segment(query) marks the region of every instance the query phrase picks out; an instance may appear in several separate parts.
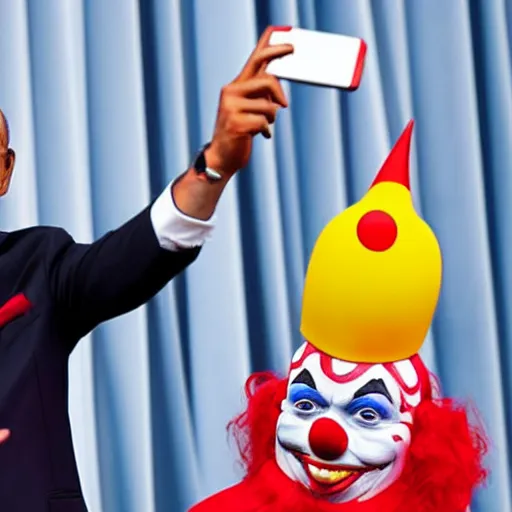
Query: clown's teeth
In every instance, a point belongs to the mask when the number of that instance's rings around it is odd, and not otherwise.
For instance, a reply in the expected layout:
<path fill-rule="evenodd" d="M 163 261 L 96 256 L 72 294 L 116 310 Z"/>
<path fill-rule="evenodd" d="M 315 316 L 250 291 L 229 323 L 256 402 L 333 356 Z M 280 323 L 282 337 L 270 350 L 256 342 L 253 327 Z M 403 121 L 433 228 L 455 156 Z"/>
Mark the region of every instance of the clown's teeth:
<path fill-rule="evenodd" d="M 324 468 L 321 469 L 313 465 L 308 464 L 308 469 L 311 476 L 317 481 L 321 483 L 330 484 L 335 484 L 347 478 L 354 473 L 350 471 L 342 471 L 344 470 L 334 471 L 328 470 Z"/>

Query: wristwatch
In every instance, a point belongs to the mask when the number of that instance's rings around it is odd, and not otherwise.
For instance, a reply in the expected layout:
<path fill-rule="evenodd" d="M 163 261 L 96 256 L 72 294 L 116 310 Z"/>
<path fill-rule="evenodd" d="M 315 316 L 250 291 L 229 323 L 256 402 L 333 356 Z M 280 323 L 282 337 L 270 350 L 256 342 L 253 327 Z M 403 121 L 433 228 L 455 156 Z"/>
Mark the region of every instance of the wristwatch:
<path fill-rule="evenodd" d="M 196 156 L 192 165 L 192 167 L 198 175 L 205 175 L 208 180 L 212 182 L 221 181 L 222 177 L 220 173 L 208 167 L 206 163 L 205 153 L 206 149 L 210 146 L 210 142 L 202 148 Z"/>

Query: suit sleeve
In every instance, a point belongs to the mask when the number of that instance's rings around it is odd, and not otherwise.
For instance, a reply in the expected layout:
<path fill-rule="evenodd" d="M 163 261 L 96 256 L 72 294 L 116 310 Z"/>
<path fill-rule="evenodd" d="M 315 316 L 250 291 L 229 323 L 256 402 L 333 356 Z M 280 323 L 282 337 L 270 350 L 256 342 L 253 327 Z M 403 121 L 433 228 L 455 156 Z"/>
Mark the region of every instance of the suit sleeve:
<path fill-rule="evenodd" d="M 172 278 L 185 269 L 198 255 L 201 247 L 182 248 L 178 250 L 170 250 L 162 247 L 156 233 L 152 219 L 151 207 L 148 207 L 117 230 L 110 232 L 92 244 L 77 244 L 64 230 L 56 229 L 50 243 L 55 250 L 49 251 L 50 259 L 46 267 L 53 301 L 58 314 L 57 318 L 66 326 L 70 335 L 77 341 L 100 323 L 134 309 L 146 302 L 165 286 Z"/>

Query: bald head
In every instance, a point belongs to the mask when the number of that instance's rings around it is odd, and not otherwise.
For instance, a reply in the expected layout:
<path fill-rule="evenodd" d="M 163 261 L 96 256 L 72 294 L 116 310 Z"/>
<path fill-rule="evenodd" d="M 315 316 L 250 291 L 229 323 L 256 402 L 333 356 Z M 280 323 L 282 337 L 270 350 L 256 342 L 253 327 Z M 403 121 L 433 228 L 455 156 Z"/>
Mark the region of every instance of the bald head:
<path fill-rule="evenodd" d="M 6 150 L 8 148 L 10 140 L 9 127 L 7 120 L 2 110 L 0 110 L 0 144 L 1 148 Z"/>
<path fill-rule="evenodd" d="M 8 122 L 3 112 L 0 109 L 0 197 L 7 193 L 12 175 L 15 161 L 15 153 L 12 148 L 9 148 L 10 138 Z"/>

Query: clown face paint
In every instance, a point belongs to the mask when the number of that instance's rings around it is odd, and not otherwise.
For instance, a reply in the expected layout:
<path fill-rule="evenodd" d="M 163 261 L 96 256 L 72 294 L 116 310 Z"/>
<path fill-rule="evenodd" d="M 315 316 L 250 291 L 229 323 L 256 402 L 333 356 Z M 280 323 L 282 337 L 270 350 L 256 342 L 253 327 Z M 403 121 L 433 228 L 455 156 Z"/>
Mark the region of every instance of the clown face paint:
<path fill-rule="evenodd" d="M 317 350 L 306 342 L 295 354 L 289 375 L 287 397 L 283 402 L 277 427 L 276 446 L 276 459 L 280 468 L 289 478 L 302 484 L 315 494 L 335 503 L 357 500 L 362 501 L 372 498 L 395 482 L 403 469 L 406 453 L 410 443 L 410 429 L 413 420 L 412 411 L 422 398 L 431 395 L 427 372 L 418 355 L 408 360 L 386 364 L 354 364 L 331 358 Z"/>

